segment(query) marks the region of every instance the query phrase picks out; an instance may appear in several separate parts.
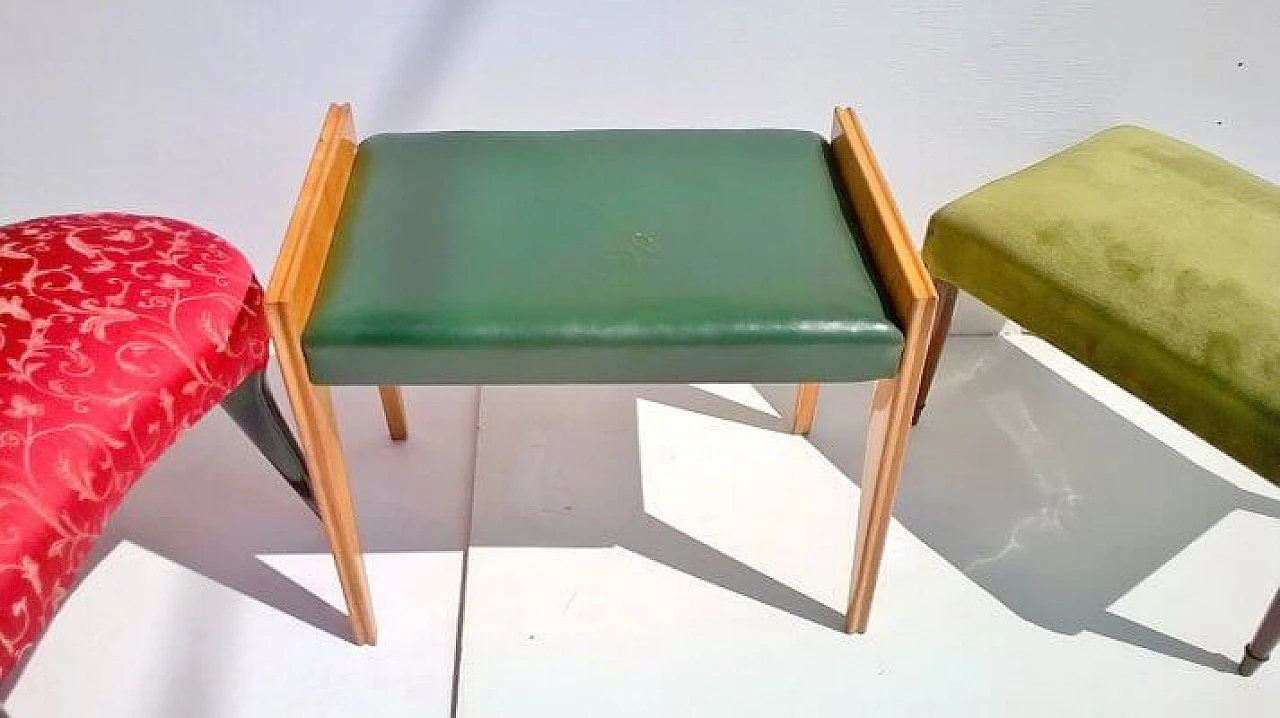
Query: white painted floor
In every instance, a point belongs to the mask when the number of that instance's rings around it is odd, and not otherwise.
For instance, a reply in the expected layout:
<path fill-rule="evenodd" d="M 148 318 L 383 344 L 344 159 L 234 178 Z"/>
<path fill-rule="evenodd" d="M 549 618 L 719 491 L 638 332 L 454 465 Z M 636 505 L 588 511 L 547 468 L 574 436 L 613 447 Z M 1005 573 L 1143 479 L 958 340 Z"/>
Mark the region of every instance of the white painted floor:
<path fill-rule="evenodd" d="M 954 338 L 925 418 L 913 436 L 869 635 L 847 636 L 837 630 L 846 590 L 869 386 L 828 386 L 810 440 L 782 434 L 793 396 L 789 387 L 711 386 L 409 389 L 410 442 L 388 443 L 372 389 L 336 392 L 361 518 L 381 636 L 376 648 L 349 645 L 335 577 L 316 523 L 222 414 L 207 419 L 165 457 L 129 497 L 103 538 L 94 565 L 16 681 L 0 690 L 9 717 L 438 716 L 544 716 L 1274 715 L 1280 704 L 1280 661 L 1247 680 L 1230 672 L 1280 578 L 1280 491 L 1032 338 Z"/>

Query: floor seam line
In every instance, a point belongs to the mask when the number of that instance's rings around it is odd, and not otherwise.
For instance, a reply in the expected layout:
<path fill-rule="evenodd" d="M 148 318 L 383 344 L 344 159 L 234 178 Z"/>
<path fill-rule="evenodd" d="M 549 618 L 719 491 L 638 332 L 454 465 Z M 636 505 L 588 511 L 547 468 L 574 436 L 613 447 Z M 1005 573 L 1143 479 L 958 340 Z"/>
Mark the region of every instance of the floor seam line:
<path fill-rule="evenodd" d="M 450 697 L 450 718 L 457 718 L 460 696 L 463 642 L 465 619 L 469 564 L 474 515 L 475 485 L 478 466 L 478 451 L 480 427 L 480 417 L 483 387 L 476 386 L 475 407 L 473 418 L 473 432 L 470 478 L 465 504 L 466 508 L 464 539 L 462 550 L 458 599 L 458 613 L 455 634 L 453 676 Z"/>

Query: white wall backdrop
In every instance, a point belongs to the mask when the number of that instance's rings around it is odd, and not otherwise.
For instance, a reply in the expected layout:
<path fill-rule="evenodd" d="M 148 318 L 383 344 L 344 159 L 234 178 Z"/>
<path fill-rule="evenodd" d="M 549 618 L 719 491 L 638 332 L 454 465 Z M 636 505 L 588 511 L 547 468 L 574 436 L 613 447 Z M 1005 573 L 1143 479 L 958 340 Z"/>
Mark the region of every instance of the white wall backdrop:
<path fill-rule="evenodd" d="M 1106 126 L 1123 122 L 1145 124 L 1199 144 L 1280 182 L 1280 2 L 1271 0 L 1116 0 L 1086 4 L 1048 0 L 725 1 L 491 0 L 282 0 L 93 2 L 62 0 L 4 0 L 0 13 L 0 221 L 73 210 L 119 209 L 175 215 L 203 224 L 240 244 L 264 276 L 274 256 L 327 100 L 351 100 L 361 133 L 393 129 L 731 126 L 778 126 L 827 130 L 831 106 L 843 102 L 858 107 L 916 237 L 921 237 L 929 212 L 950 198 Z M 958 317 L 957 330 L 985 330 L 995 325 L 976 311 Z"/>

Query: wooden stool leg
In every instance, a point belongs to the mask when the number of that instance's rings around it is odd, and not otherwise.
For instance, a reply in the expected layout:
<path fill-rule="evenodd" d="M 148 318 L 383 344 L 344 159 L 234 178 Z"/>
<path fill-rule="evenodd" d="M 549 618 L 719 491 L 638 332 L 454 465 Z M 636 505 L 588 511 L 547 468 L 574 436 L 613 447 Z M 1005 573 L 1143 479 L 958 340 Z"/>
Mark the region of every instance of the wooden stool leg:
<path fill-rule="evenodd" d="M 866 632 L 869 615 L 887 535 L 913 417 L 918 402 L 930 338 L 937 335 L 934 331 L 937 307 L 936 299 L 928 297 L 915 303 L 906 325 L 905 340 L 898 376 L 878 381 L 873 395 L 868 427 L 853 569 L 845 629 L 852 634 Z"/>
<path fill-rule="evenodd" d="M 295 343 L 278 338 L 276 343 L 288 395 L 294 412 L 320 515 L 331 549 L 352 624 L 354 642 L 362 645 L 376 642 L 376 630 L 355 513 L 329 388 L 312 384 L 309 380 L 301 350 Z"/>
<path fill-rule="evenodd" d="M 909 430 L 909 415 L 903 410 L 894 411 L 894 404 L 901 405 L 909 401 L 903 394 L 903 382 L 900 377 L 878 381 L 872 400 L 858 518 L 853 569 L 845 628 L 849 633 L 862 633 L 866 630 L 901 469 Z"/>
<path fill-rule="evenodd" d="M 819 393 L 821 385 L 817 383 L 802 383 L 798 387 L 794 419 L 791 433 L 801 435 L 807 435 L 810 431 L 815 417 Z"/>
<path fill-rule="evenodd" d="M 398 385 L 380 385 L 378 388 L 390 436 L 393 441 L 404 441 L 407 437 L 407 432 L 405 414 L 401 389 Z"/>
<path fill-rule="evenodd" d="M 1280 590 L 1278 590 L 1252 641 L 1246 645 L 1243 658 L 1239 667 L 1239 674 L 1246 676 L 1252 676 L 1261 664 L 1269 660 L 1271 652 L 1280 637 Z"/>
<path fill-rule="evenodd" d="M 904 332 L 904 344 L 897 376 L 877 382 L 870 418 L 846 628 L 847 632 L 865 632 L 910 428 L 938 307 L 938 294 L 921 259 L 906 234 L 905 226 L 862 128 L 852 110 L 837 107 L 831 141 L 834 157 L 849 197 L 858 216 L 874 262 Z"/>
<path fill-rule="evenodd" d="M 322 274 L 355 156 L 357 142 L 349 105 L 330 105 L 265 296 L 266 315 L 293 411 L 319 514 L 329 541 L 352 624 L 352 639 L 358 644 L 373 644 L 377 637 L 353 503 L 339 439 L 336 420 L 328 387 L 312 385 L 300 340 L 321 284 Z"/>
<path fill-rule="evenodd" d="M 951 324 L 958 292 L 956 286 L 941 280 L 935 280 L 934 284 L 938 295 L 938 306 L 936 319 L 930 336 L 920 391 L 916 401 L 912 419 L 912 425 L 918 424 L 925 405 Z"/>

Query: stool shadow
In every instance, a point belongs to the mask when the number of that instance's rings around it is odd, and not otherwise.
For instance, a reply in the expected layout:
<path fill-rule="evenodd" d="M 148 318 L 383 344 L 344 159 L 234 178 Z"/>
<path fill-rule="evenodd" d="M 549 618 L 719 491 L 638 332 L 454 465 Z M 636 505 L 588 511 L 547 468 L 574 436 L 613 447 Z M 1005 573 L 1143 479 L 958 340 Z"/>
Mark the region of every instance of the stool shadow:
<path fill-rule="evenodd" d="M 165 452 L 137 483 L 108 524 L 80 574 L 85 578 L 123 542 L 133 544 L 341 639 L 351 640 L 347 614 L 271 567 L 261 557 L 286 554 L 329 554 L 328 545 L 318 520 L 222 411 L 215 410 Z M 403 446 L 389 446 L 374 389 L 338 389 L 334 393 L 348 457 L 366 551 L 461 551 L 465 544 L 465 526 L 475 408 L 475 389 L 464 387 L 431 390 L 438 430 L 425 429 Z M 25 664 L 0 686 L 0 700 L 7 699 Z M 278 398 L 285 396 L 274 365 L 269 380 Z M 379 471 L 371 475 L 359 469 L 375 454 Z M 206 650 L 193 643 L 189 651 Z"/>
<path fill-rule="evenodd" d="M 1235 661 L 1109 612 L 1114 603 L 1234 509 L 1280 517 L 1280 503 L 1241 489 L 1192 463 L 1003 341 L 970 341 L 950 346 L 926 418 L 914 433 L 895 514 L 905 527 L 1021 618 L 1067 636 L 1087 631 L 1221 671 L 1233 671 Z M 636 404 L 645 400 L 771 430 L 784 430 L 794 398 L 793 386 L 759 386 L 782 418 L 686 385 L 597 387 L 585 392 L 546 387 L 494 388 L 481 443 L 487 434 L 516 445 L 483 454 L 478 468 L 473 453 L 478 391 L 471 387 L 407 389 L 411 440 L 389 447 L 374 390 L 357 386 L 334 391 L 367 552 L 464 551 L 467 546 L 622 547 L 673 569 L 833 630 L 842 624 L 841 613 L 644 512 Z M 226 417 L 217 412 L 172 448 L 135 488 L 94 550 L 88 571 L 125 540 L 344 640 L 350 634 L 345 614 L 272 568 L 259 557 L 277 554 L 327 554 L 328 547 L 315 519 Z M 827 386 L 810 441 L 837 467 L 859 482 L 870 384 Z M 552 499 L 568 499 L 573 512 L 522 511 L 510 498 L 530 477 L 553 478 Z M 516 426 L 545 427 L 546 435 L 511 436 Z M 540 447 L 556 446 L 555 466 L 537 465 L 547 457 Z M 466 519 L 472 505 L 486 508 L 470 528 Z M 22 670 L 18 669 L 0 690 L 3 701 Z M 1241 638 L 1253 628 L 1252 617 L 1241 626 Z"/>
<path fill-rule="evenodd" d="M 841 628 L 843 614 L 646 512 L 640 454 L 638 402 L 646 401 L 774 431 L 787 429 L 789 418 L 766 413 L 689 385 L 646 385 L 642 386 L 552 387 L 486 387 L 477 467 L 471 545 L 478 547 L 553 547 L 594 548 L 621 547 L 670 568 L 825 627 Z"/>
<path fill-rule="evenodd" d="M 558 427 L 557 447 L 587 450 L 586 464 L 567 454 L 554 479 L 576 507 L 571 520 L 498 521 L 469 532 L 478 392 L 475 387 L 405 388 L 411 439 L 393 446 L 386 435 L 376 391 L 365 387 L 340 387 L 334 393 L 366 553 L 462 551 L 470 546 L 623 547 L 652 560 L 809 621 L 834 628 L 842 625 L 841 613 L 644 512 L 635 407 L 640 398 L 770 430 L 784 430 L 786 420 L 687 385 L 597 387 L 586 391 L 560 387 L 498 388 L 489 391 L 540 392 L 521 407 L 537 417 L 533 425 Z M 351 639 L 346 614 L 263 561 L 273 555 L 329 553 L 319 522 L 223 413 L 217 410 L 171 447 L 137 484 L 107 526 L 80 576 L 87 576 L 122 542 L 133 544 L 343 640 Z M 498 501 L 504 478 L 488 471 L 479 477 L 477 504 Z M 0 702 L 7 698 L 26 665 L 14 669 L 0 688 Z M 284 396 L 274 367 L 270 379 L 277 396 Z M 512 457 L 519 464 L 531 459 L 523 449 Z M 440 591 L 457 592 L 459 587 L 441 586 Z"/>
<path fill-rule="evenodd" d="M 1072 636 L 1086 631 L 1225 672 L 1235 672 L 1235 661 L 1110 612 L 1112 605 L 1235 509 L 1242 509 L 1273 517 L 1280 516 L 1280 502 L 1242 489 L 1190 461 L 1094 399 L 1003 339 L 973 339 L 949 344 L 925 416 L 913 432 L 894 515 L 911 532 L 1021 618 L 1049 630 Z M 848 439 L 862 435 L 866 422 L 832 406 L 865 406 L 861 387 L 835 386 L 825 394 L 810 441 L 854 481 L 861 482 L 862 446 Z M 777 407 L 789 399 L 774 387 L 763 387 L 762 394 Z M 1253 626 L 1253 617 L 1242 617 L 1241 640 Z"/>

